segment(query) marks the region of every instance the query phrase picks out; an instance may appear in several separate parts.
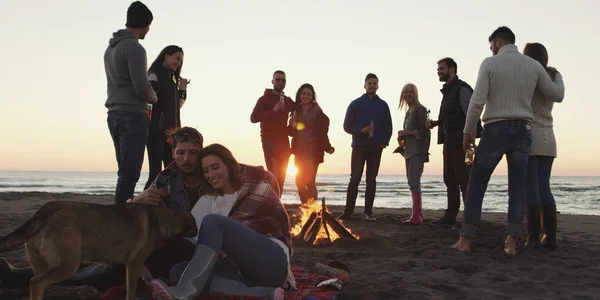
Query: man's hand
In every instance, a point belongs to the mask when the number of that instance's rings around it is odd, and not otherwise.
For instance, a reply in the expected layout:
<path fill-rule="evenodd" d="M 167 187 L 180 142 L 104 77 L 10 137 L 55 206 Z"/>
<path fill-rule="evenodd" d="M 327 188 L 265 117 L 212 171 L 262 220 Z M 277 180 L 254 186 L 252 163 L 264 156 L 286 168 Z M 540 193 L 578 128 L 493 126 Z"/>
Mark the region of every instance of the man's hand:
<path fill-rule="evenodd" d="M 464 133 L 463 136 L 463 145 L 462 143 L 463 151 L 465 152 L 473 145 L 474 148 L 474 141 L 471 135 L 471 134 Z"/>
<path fill-rule="evenodd" d="M 154 93 L 153 98 L 152 97 L 151 101 L 148 102 L 151 104 L 156 104 L 158 100 L 156 93 Z"/>
<path fill-rule="evenodd" d="M 137 196 L 133 198 L 133 203 L 146 204 L 158 206 L 161 202 L 161 198 L 163 195 L 163 191 L 158 189 L 154 186 L 152 186 L 145 190 Z"/>
<path fill-rule="evenodd" d="M 373 126 L 372 128 L 369 124 L 369 126 L 367 126 L 362 129 L 361 128 L 361 133 L 368 135 L 370 134 L 374 134 Z"/>
<path fill-rule="evenodd" d="M 273 111 L 276 112 L 285 110 L 285 103 L 279 102 L 273 107 Z"/>
<path fill-rule="evenodd" d="M 400 137 L 409 136 L 413 135 L 412 131 L 408 130 L 402 130 L 398 131 L 398 136 Z"/>
<path fill-rule="evenodd" d="M 434 123 L 435 121 L 430 120 L 426 120 L 426 127 L 429 129 L 433 129 L 434 127 Z"/>

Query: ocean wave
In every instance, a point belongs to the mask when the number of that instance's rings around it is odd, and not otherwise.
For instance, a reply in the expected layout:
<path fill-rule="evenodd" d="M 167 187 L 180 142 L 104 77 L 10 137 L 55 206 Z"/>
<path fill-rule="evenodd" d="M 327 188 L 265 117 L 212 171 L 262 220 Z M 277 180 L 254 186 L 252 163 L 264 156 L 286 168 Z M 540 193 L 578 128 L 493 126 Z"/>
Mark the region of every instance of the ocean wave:
<path fill-rule="evenodd" d="M 65 185 L 49 184 L 0 184 L 0 188 L 57 188 L 66 187 Z"/>

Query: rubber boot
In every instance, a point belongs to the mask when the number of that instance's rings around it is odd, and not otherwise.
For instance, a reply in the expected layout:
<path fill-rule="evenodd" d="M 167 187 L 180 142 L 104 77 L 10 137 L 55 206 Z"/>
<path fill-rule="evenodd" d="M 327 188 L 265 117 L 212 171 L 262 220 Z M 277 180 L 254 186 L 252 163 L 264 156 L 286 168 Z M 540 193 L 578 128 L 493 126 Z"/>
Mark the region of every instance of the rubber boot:
<path fill-rule="evenodd" d="M 195 300 L 202 292 L 207 282 L 218 259 L 218 254 L 210 248 L 204 245 L 197 245 L 193 256 L 183 274 L 178 284 L 174 286 L 169 286 L 159 279 L 152 280 L 152 295 L 154 300 L 170 300 L 174 299 L 181 300 Z"/>
<path fill-rule="evenodd" d="M 536 205 L 531 205 L 527 207 L 526 214 L 526 223 L 527 239 L 524 246 L 535 248 L 539 248 L 541 243 L 540 241 L 541 227 L 541 207 Z"/>
<path fill-rule="evenodd" d="M 551 251 L 555 250 L 557 247 L 556 232 L 557 234 L 557 215 L 556 206 L 543 206 L 542 210 L 545 235 L 544 239 L 542 240 L 542 244 Z"/>
<path fill-rule="evenodd" d="M 411 193 L 412 197 L 413 206 L 412 209 L 412 213 L 410 219 L 403 221 L 404 224 L 411 225 L 416 225 L 421 224 L 423 223 L 422 206 L 422 193 L 420 192 L 413 192 Z"/>

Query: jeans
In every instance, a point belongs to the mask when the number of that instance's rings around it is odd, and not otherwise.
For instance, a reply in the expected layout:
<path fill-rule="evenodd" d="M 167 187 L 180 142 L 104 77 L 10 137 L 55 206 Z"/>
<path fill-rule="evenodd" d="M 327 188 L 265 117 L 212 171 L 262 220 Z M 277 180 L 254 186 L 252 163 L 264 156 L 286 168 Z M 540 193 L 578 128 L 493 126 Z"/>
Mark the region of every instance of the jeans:
<path fill-rule="evenodd" d="M 122 111 L 108 111 L 107 124 L 113 141 L 118 167 L 118 177 L 114 199 L 116 204 L 125 203 L 127 199 L 133 197 L 136 184 L 138 182 L 144 158 L 144 152 L 148 138 L 149 127 L 149 123 L 147 114 Z"/>
<path fill-rule="evenodd" d="M 350 181 L 347 190 L 347 197 L 346 201 L 345 214 L 350 215 L 353 213 L 355 206 L 358 193 L 358 187 L 362 178 L 365 162 L 367 166 L 366 173 L 366 179 L 365 202 L 364 214 L 371 215 L 376 191 L 376 178 L 378 174 L 383 149 L 378 145 L 372 146 L 355 146 L 352 148 L 351 159 L 351 172 Z"/>
<path fill-rule="evenodd" d="M 527 166 L 532 142 L 530 125 L 526 122 L 521 120 L 505 120 L 485 125 L 479 145 L 476 150 L 474 162 L 472 166 L 470 180 L 468 184 L 466 205 L 463 214 L 464 219 L 461 230 L 461 236 L 469 238 L 474 238 L 481 217 L 482 203 L 491 175 L 505 153 L 506 155 L 508 170 L 508 216 L 507 230 L 509 235 L 516 237 L 521 235 L 523 228 L 523 222 L 525 211 L 527 172 Z"/>
<path fill-rule="evenodd" d="M 144 189 L 147 189 L 154 181 L 162 169 L 162 166 L 166 167 L 173 162 L 172 148 L 166 140 L 166 135 L 163 131 L 157 130 L 152 130 L 149 135 L 148 139 L 147 146 L 149 169 L 149 174 L 147 182 Z"/>
<path fill-rule="evenodd" d="M 266 165 L 269 172 L 273 173 L 277 180 L 279 185 L 279 197 L 283 192 L 283 188 L 285 181 L 286 175 L 290 154 L 289 141 L 286 139 L 281 141 L 262 141 L 262 146 Z"/>
<path fill-rule="evenodd" d="M 469 179 L 470 171 L 470 167 L 464 163 L 465 155 L 462 147 L 449 147 L 444 144 L 443 149 L 443 177 L 447 192 L 447 207 L 443 220 L 455 221 L 459 212 L 461 204 L 460 198 L 462 193 L 463 202 L 465 201 Z"/>
<path fill-rule="evenodd" d="M 554 159 L 552 156 L 529 156 L 527 179 L 527 204 L 535 206 L 555 206 L 555 200 L 550 188 L 550 183 L 551 171 Z"/>
<path fill-rule="evenodd" d="M 424 164 L 421 159 L 420 155 L 415 155 L 405 160 L 407 179 L 409 186 L 411 192 L 415 192 L 420 193 L 421 191 L 421 179 L 424 167 Z"/>
<path fill-rule="evenodd" d="M 318 193 L 316 183 L 316 178 L 319 164 L 312 159 L 303 159 L 295 155 L 295 165 L 297 169 L 297 173 L 295 178 L 296 184 L 298 191 L 299 196 L 302 203 L 306 203 L 311 198 L 317 201 Z"/>

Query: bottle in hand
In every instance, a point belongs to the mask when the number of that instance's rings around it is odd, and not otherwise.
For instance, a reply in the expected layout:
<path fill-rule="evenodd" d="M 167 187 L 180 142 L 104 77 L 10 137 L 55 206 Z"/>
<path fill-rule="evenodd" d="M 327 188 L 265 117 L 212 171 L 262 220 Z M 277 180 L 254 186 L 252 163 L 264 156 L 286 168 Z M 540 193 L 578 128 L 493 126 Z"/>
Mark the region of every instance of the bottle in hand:
<path fill-rule="evenodd" d="M 468 149 L 465 152 L 465 158 L 464 163 L 467 165 L 472 165 L 474 160 L 474 150 L 473 145 L 470 145 Z"/>
<path fill-rule="evenodd" d="M 371 121 L 370 126 L 372 129 L 369 133 L 369 138 L 373 138 L 374 134 L 374 123 L 375 122 Z"/>

